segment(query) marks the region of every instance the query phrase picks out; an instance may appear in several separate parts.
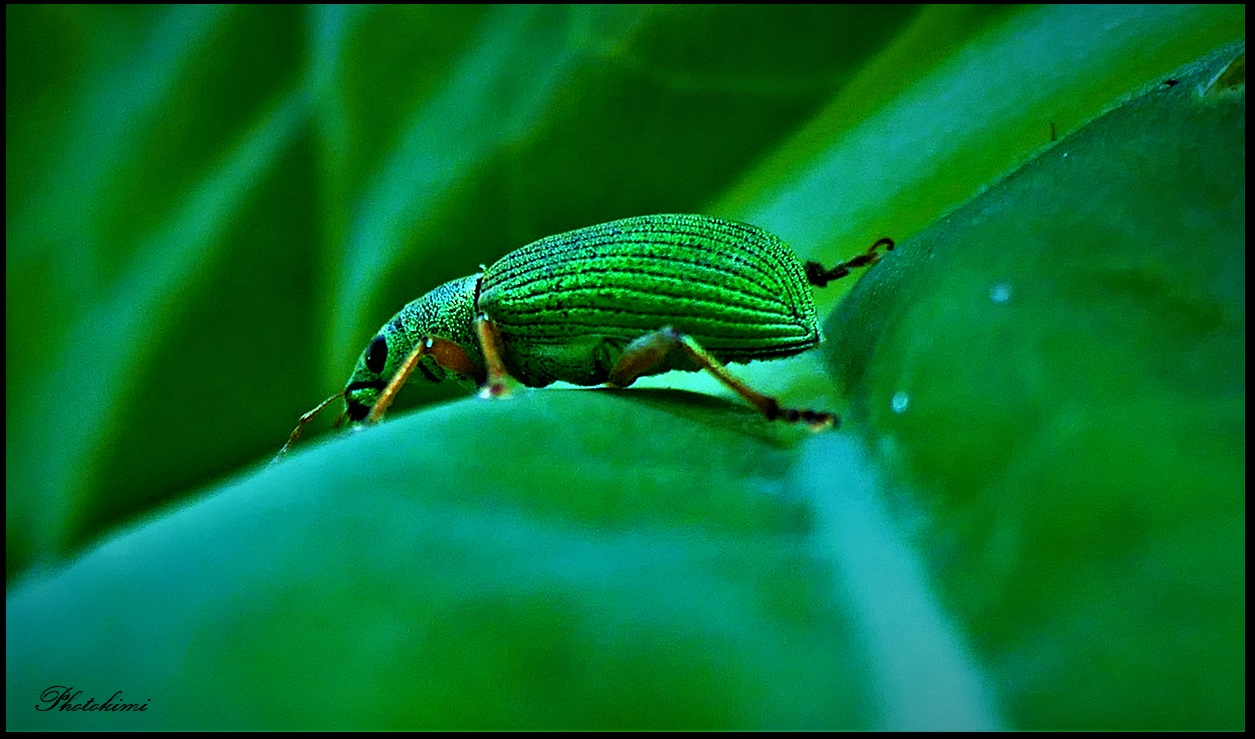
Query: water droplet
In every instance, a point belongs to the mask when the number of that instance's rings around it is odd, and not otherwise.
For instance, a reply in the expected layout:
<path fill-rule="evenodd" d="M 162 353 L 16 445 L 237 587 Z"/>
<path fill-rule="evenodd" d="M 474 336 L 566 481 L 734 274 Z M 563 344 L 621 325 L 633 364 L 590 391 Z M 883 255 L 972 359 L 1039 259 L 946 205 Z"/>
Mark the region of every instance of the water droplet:
<path fill-rule="evenodd" d="M 996 304 L 1004 304 L 1010 301 L 1012 290 L 1012 286 L 1008 283 L 996 283 L 989 288 L 989 299 Z"/>
<path fill-rule="evenodd" d="M 891 408 L 896 413 L 902 413 L 908 408 L 910 399 L 908 393 L 902 390 L 895 392 L 891 399 Z"/>
<path fill-rule="evenodd" d="M 1063 152 L 1062 155 L 1062 157 L 1066 158 L 1068 156 L 1068 152 Z"/>

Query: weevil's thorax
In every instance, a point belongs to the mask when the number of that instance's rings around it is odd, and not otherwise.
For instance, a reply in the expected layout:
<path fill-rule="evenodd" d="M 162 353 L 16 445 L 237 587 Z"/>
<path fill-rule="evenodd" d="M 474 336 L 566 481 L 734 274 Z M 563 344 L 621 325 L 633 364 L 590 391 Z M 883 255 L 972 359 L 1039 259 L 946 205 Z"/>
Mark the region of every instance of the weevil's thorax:
<path fill-rule="evenodd" d="M 380 332 L 389 329 L 400 334 L 405 345 L 404 352 L 396 352 L 400 356 L 390 357 L 396 363 L 389 368 L 395 372 L 419 339 L 432 336 L 448 339 L 458 344 L 471 355 L 479 355 L 474 326 L 476 314 L 476 298 L 481 275 L 477 274 L 448 282 L 434 289 L 422 297 L 406 305 Z"/>
<path fill-rule="evenodd" d="M 448 282 L 406 305 L 372 337 L 359 357 L 345 390 L 349 418 L 355 422 L 364 419 L 384 388 L 406 360 L 419 341 L 432 336 L 450 340 L 461 346 L 471 360 L 482 368 L 482 358 L 475 335 L 476 295 L 481 275 L 477 274 Z M 418 364 L 406 383 L 438 383 L 449 377 L 473 384 L 473 380 L 449 372 L 437 364 L 432 357 L 424 357 Z"/>

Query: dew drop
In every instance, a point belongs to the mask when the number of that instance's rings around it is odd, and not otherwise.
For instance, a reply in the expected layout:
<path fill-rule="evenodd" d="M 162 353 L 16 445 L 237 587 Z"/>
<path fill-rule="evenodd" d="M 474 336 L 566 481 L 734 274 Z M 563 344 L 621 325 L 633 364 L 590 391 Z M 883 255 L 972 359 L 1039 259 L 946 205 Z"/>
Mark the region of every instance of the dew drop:
<path fill-rule="evenodd" d="M 1010 301 L 1012 290 L 1012 286 L 1008 283 L 996 283 L 989 288 L 989 299 L 996 304 L 1004 304 Z"/>
<path fill-rule="evenodd" d="M 891 399 L 891 408 L 896 413 L 902 413 L 908 408 L 910 399 L 908 393 L 902 390 L 895 392 Z"/>

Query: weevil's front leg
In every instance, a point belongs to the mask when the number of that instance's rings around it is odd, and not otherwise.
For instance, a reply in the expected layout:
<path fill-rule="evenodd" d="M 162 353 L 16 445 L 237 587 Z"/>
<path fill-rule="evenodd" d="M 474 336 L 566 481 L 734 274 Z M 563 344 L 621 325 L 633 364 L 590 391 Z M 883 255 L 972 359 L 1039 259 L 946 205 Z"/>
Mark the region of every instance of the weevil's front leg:
<path fill-rule="evenodd" d="M 273 459 L 272 462 L 277 462 L 284 457 L 288 450 L 299 438 L 305 425 L 309 422 L 328 405 L 339 398 L 343 397 L 343 393 L 336 393 L 324 400 L 313 409 L 302 415 L 298 420 L 298 424 L 291 434 L 287 441 Z M 339 426 L 343 418 L 347 415 L 347 411 L 337 418 L 335 425 Z"/>
<path fill-rule="evenodd" d="M 757 408 L 769 420 L 781 420 L 789 422 L 806 422 L 814 431 L 839 424 L 838 417 L 830 413 L 781 407 L 775 398 L 757 392 L 732 375 L 721 363 L 695 340 L 671 327 L 665 328 L 637 339 L 627 346 L 624 353 L 610 373 L 609 384 L 625 388 L 642 375 L 657 367 L 673 352 L 681 352 L 699 367 L 707 370 L 726 386 Z"/>
<path fill-rule="evenodd" d="M 480 314 L 475 321 L 475 327 L 487 370 L 487 378 L 480 390 L 480 396 L 486 398 L 500 398 L 508 396 L 511 391 L 511 379 L 503 361 L 503 344 L 497 327 L 486 314 Z"/>
<path fill-rule="evenodd" d="M 870 266 L 879 261 L 882 255 L 877 251 L 883 246 L 888 251 L 894 250 L 895 242 L 888 237 L 877 240 L 864 253 L 844 262 L 839 263 L 830 269 L 826 269 L 818 262 L 808 261 L 805 266 L 806 277 L 811 284 L 818 287 L 824 287 L 830 282 L 841 278 L 849 274 L 854 269 Z"/>
<path fill-rule="evenodd" d="M 419 340 L 379 396 L 366 419 L 370 423 L 376 423 L 381 419 L 395 399 L 396 395 L 425 356 L 432 356 L 441 367 L 462 375 L 482 379 L 482 373 L 471 361 L 464 350 L 457 344 L 452 341 L 438 337 L 426 337 Z"/>

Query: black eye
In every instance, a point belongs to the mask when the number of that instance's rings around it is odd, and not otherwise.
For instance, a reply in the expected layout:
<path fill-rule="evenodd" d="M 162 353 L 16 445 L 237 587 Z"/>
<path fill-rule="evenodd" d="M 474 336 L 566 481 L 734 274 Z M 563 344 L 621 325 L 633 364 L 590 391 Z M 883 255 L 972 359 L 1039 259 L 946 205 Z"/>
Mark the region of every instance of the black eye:
<path fill-rule="evenodd" d="M 347 400 L 347 406 L 348 416 L 353 421 L 362 421 L 367 417 L 370 411 L 370 406 L 353 400 Z"/>
<path fill-rule="evenodd" d="M 378 335 L 372 341 L 367 348 L 365 356 L 365 362 L 368 369 L 377 374 L 382 373 L 387 357 L 387 343 L 383 335 Z"/>

